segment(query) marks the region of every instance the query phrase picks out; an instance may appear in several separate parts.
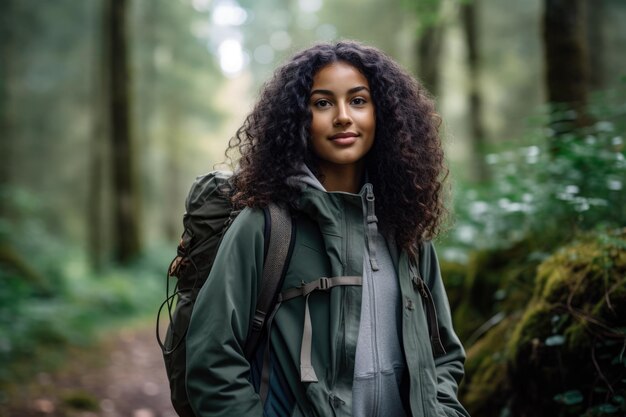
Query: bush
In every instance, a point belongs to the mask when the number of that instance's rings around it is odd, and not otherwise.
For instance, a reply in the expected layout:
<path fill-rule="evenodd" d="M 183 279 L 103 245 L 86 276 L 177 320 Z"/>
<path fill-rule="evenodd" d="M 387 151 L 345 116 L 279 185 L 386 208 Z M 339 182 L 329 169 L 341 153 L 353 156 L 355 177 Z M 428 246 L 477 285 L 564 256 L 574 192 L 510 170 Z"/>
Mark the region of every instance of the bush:
<path fill-rule="evenodd" d="M 103 272 L 95 274 L 88 266 L 84 252 L 57 238 L 45 228 L 40 220 L 41 208 L 35 199 L 23 190 L 8 190 L 5 186 L 0 192 L 12 202 L 7 218 L 0 218 L 0 385 L 11 380 L 27 378 L 51 362 L 58 362 L 58 355 L 70 345 L 84 345 L 90 343 L 98 330 L 138 315 L 154 314 L 164 291 L 164 273 L 173 250 L 153 248 L 128 268 L 111 267 Z"/>
<path fill-rule="evenodd" d="M 467 261 L 467 252 L 477 249 L 507 247 L 524 239 L 532 238 L 538 241 L 537 255 L 546 257 L 543 251 L 567 241 L 581 231 L 596 230 L 608 230 L 626 224 L 626 103 L 624 91 L 613 91 L 596 98 L 590 106 L 590 111 L 597 121 L 589 127 L 556 136 L 555 132 L 545 127 L 537 128 L 512 149 L 509 145 L 500 151 L 486 155 L 486 161 L 491 169 L 491 182 L 481 185 L 459 183 L 454 192 L 455 200 L 456 228 L 444 241 L 444 254 L 463 254 L 462 260 Z M 545 126 L 548 116 L 538 117 L 535 122 Z M 619 97 L 623 101 L 615 105 Z"/>

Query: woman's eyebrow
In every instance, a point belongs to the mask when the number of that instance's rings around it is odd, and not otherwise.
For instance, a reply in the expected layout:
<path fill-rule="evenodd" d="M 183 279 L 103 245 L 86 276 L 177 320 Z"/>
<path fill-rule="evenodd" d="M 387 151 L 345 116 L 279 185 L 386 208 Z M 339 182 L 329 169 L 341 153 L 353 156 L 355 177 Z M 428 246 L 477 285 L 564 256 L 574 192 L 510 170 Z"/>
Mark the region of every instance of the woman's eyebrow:
<path fill-rule="evenodd" d="M 316 90 L 311 91 L 311 95 L 317 94 L 330 96 L 334 96 L 334 92 L 330 90 L 318 89 L 314 89 Z M 347 91 L 347 94 L 353 94 L 360 91 L 365 90 L 369 92 L 369 89 L 365 86 L 357 86 L 352 88 Z"/>
<path fill-rule="evenodd" d="M 369 89 L 365 86 L 358 86 L 354 87 L 349 90 L 348 89 L 348 94 L 353 94 L 360 91 L 364 90 L 368 92 L 369 92 Z"/>

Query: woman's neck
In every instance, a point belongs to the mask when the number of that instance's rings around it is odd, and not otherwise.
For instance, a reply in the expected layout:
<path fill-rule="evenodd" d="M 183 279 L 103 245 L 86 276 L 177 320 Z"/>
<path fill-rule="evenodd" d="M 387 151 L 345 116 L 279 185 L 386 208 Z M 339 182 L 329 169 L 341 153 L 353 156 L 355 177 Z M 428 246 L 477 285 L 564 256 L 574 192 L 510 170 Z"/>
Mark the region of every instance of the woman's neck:
<path fill-rule="evenodd" d="M 361 186 L 364 169 L 364 165 L 361 163 L 357 164 L 338 165 L 336 164 L 329 165 L 322 164 L 318 167 L 322 175 L 322 184 L 327 191 L 332 192 L 341 191 L 339 192 L 358 193 Z"/>

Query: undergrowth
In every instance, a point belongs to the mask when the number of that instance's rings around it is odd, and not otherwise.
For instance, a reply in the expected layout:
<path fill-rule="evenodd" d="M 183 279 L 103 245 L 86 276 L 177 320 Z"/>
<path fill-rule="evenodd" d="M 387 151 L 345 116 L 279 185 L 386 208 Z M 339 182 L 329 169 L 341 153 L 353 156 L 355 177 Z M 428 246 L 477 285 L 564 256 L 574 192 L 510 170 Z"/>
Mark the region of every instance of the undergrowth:
<path fill-rule="evenodd" d="M 127 267 L 111 266 L 98 273 L 90 269 L 84 250 L 65 242 L 52 234 L 39 219 L 38 214 L 41 209 L 37 200 L 23 190 L 9 190 L 2 188 L 1 194 L 10 196 L 12 213 L 0 219 L 0 386 L 30 379 L 37 373 L 61 365 L 65 354 L 70 347 L 91 345 L 102 330 L 112 328 L 136 319 L 153 315 L 164 293 L 164 279 L 167 263 L 172 255 L 171 245 L 151 248 Z"/>

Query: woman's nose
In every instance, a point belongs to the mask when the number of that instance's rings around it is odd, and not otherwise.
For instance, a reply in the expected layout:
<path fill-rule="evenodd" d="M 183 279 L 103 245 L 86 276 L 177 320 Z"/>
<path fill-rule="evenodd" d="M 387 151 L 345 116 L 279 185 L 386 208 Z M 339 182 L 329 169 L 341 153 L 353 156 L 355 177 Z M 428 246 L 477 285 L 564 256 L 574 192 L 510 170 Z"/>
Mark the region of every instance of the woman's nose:
<path fill-rule="evenodd" d="M 348 125 L 352 123 L 351 116 L 350 117 L 348 106 L 344 104 L 339 104 L 337 107 L 337 112 L 334 121 L 335 125 Z"/>

